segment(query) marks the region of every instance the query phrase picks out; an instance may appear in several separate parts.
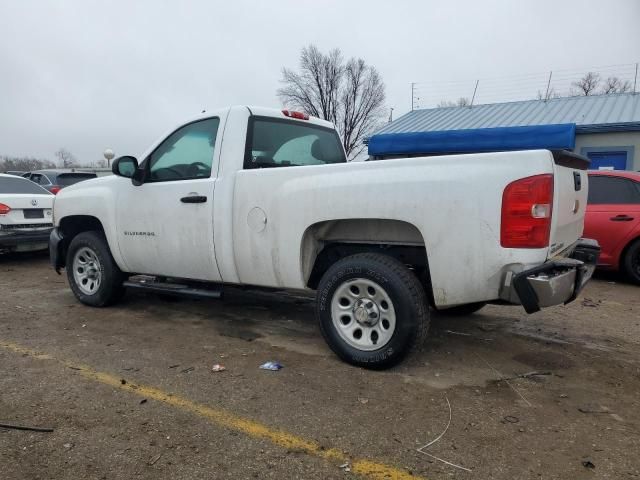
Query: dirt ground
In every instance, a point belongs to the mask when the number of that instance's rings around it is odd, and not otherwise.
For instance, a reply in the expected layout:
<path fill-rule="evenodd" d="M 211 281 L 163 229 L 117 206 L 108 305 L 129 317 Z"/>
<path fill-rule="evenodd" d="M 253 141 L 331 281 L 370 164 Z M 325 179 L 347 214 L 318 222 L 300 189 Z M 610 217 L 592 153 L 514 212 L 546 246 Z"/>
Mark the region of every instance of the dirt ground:
<path fill-rule="evenodd" d="M 69 290 L 65 276 L 56 275 L 43 254 L 0 256 L 0 422 L 54 428 L 54 432 L 34 432 L 0 428 L 0 479 L 241 479 L 248 478 L 301 479 L 386 478 L 527 479 L 640 478 L 640 289 L 612 276 L 598 276 L 575 303 L 528 316 L 517 307 L 489 306 L 474 316 L 452 320 L 434 315 L 426 348 L 392 370 L 376 372 L 351 367 L 338 360 L 323 342 L 313 319 L 313 301 L 298 295 L 226 289 L 224 300 L 166 300 L 153 295 L 128 293 L 123 303 L 107 309 L 91 309 L 78 303 Z M 257 369 L 266 360 L 277 360 L 285 366 L 278 373 Z M 452 418 L 444 436 L 420 453 L 417 449 L 439 437 L 449 422 L 449 404 Z M 210 371 L 216 362 L 226 366 L 224 373 Z"/>

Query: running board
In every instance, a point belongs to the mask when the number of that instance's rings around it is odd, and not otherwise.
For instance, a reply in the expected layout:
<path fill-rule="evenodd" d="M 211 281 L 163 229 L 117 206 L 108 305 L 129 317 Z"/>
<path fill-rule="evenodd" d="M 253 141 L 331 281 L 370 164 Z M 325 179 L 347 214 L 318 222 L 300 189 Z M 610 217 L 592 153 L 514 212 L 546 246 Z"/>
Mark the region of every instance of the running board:
<path fill-rule="evenodd" d="M 218 299 L 222 297 L 222 290 L 220 286 L 218 289 L 213 289 L 195 288 L 189 285 L 161 282 L 149 279 L 149 276 L 139 280 L 128 280 L 123 283 L 123 287 L 150 292 L 159 293 L 167 295 L 182 296 L 196 298 L 201 298 Z"/>

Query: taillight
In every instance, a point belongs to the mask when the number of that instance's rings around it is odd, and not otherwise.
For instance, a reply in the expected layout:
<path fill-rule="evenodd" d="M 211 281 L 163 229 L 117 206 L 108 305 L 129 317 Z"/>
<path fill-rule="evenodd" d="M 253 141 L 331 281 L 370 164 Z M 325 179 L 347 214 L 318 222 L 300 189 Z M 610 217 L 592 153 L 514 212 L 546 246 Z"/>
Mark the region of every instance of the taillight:
<path fill-rule="evenodd" d="M 8 214 L 11 210 L 11 208 L 7 205 L 0 203 L 0 215 L 4 215 Z"/>
<path fill-rule="evenodd" d="M 510 183 L 503 191 L 501 225 L 501 246 L 505 248 L 542 248 L 548 246 L 549 242 L 552 215 L 553 193 L 553 174 L 544 174 L 525 178 Z"/>
<path fill-rule="evenodd" d="M 309 115 L 306 114 L 302 112 L 293 111 L 287 110 L 286 109 L 281 112 L 286 116 L 292 118 L 303 120 L 309 120 Z"/>
<path fill-rule="evenodd" d="M 54 195 L 58 193 L 61 189 L 61 187 L 57 186 L 53 186 L 51 187 L 50 188 L 50 192 L 54 194 Z"/>

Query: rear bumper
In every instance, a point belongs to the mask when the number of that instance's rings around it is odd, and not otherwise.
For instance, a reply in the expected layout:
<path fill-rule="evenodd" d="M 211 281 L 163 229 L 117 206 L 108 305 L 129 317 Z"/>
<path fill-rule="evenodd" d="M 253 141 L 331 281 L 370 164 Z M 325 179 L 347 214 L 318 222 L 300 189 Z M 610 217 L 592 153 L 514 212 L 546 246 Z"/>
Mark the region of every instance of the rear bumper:
<path fill-rule="evenodd" d="M 597 263 L 600 251 L 597 241 L 588 239 L 581 239 L 576 245 L 572 253 L 568 258 L 550 261 L 534 268 L 510 275 L 505 283 L 502 298 L 514 303 L 518 303 L 522 305 L 527 313 L 534 313 L 545 307 L 569 303 L 573 301 L 591 278 Z"/>
<path fill-rule="evenodd" d="M 46 245 L 49 240 L 49 236 L 53 228 L 49 228 L 37 229 L 33 229 L 25 231 L 14 230 L 6 231 L 0 231 L 0 249 L 11 249 L 22 246 L 31 245 L 40 245 L 38 244 Z"/>

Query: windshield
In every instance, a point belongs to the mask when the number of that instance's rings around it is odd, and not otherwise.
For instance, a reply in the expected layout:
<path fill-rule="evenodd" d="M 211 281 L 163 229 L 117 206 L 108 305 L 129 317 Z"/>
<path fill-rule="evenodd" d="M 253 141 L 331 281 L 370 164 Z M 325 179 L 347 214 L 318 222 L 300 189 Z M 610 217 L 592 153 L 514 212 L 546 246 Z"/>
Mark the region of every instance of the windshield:
<path fill-rule="evenodd" d="M 20 177 L 0 177 L 0 194 L 51 194 L 48 191 L 31 181 Z"/>
<path fill-rule="evenodd" d="M 329 164 L 346 162 L 346 158 L 339 138 L 335 130 L 311 124 L 305 124 L 299 121 L 292 121 L 266 117 L 252 117 L 250 121 L 247 150 L 245 156 L 245 168 L 257 168 L 295 166 Z"/>

